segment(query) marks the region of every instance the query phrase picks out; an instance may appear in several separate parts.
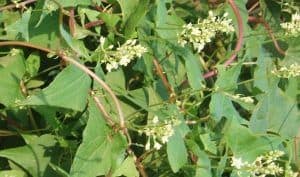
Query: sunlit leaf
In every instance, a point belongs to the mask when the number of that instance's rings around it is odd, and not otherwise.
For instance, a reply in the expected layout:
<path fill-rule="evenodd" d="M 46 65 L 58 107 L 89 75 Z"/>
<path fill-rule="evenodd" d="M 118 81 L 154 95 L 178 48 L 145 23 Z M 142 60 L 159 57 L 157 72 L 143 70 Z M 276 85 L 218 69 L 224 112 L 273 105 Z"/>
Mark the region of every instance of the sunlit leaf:
<path fill-rule="evenodd" d="M 70 65 L 59 74 L 55 79 L 48 87 L 37 93 L 28 97 L 19 104 L 24 105 L 46 105 L 50 106 L 67 108 L 80 111 L 84 109 L 87 102 L 87 96 L 91 81 L 89 77 L 83 72 L 72 65 Z"/>

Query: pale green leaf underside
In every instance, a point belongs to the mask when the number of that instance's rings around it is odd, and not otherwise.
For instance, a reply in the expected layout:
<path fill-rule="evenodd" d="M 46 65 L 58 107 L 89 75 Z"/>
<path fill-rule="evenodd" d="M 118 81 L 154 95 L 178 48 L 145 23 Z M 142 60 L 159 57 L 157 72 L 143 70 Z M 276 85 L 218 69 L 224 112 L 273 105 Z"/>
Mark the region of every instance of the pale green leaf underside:
<path fill-rule="evenodd" d="M 78 69 L 74 66 L 70 65 L 60 73 L 48 87 L 44 89 L 40 92 L 34 95 L 29 96 L 28 98 L 21 103 L 21 105 L 46 105 L 50 106 L 66 108 L 81 111 L 84 109 L 87 102 L 87 97 L 89 89 L 91 83 L 91 79 L 85 73 Z"/>

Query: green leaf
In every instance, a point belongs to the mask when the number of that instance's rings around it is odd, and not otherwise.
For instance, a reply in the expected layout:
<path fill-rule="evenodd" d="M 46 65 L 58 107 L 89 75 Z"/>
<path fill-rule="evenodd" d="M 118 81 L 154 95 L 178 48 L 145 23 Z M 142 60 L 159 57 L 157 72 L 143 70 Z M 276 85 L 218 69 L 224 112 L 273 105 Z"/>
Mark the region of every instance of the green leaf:
<path fill-rule="evenodd" d="M 80 17 L 82 27 L 86 22 L 86 16 L 88 19 L 88 21 L 95 21 L 99 19 L 98 16 L 100 13 L 99 11 L 90 9 L 89 8 L 85 8 L 79 7 L 78 9 L 78 13 Z"/>
<path fill-rule="evenodd" d="M 135 8 L 137 9 L 132 9 L 133 11 L 130 16 L 126 22 L 124 26 L 125 27 L 124 32 L 126 37 L 130 38 L 135 31 L 135 29 L 139 23 L 141 19 L 145 16 L 147 11 L 149 7 L 149 0 L 139 0 L 139 5 Z M 129 4 L 131 4 L 127 2 L 129 1 L 126 2 Z"/>
<path fill-rule="evenodd" d="M 70 172 L 71 177 L 94 176 L 107 175 L 111 170 L 112 172 L 120 166 L 124 158 L 124 155 L 127 145 L 125 137 L 119 133 L 114 132 L 114 130 L 110 129 L 107 125 L 93 101 L 91 101 L 88 109 L 89 115 L 89 119 L 86 127 L 83 133 L 83 141 L 80 145 L 76 153 Z"/>
<path fill-rule="evenodd" d="M 278 148 L 281 143 L 281 141 L 279 138 L 273 137 L 262 136 L 256 135 L 247 128 L 239 124 L 232 121 L 229 126 L 225 134 L 225 141 L 232 151 L 235 157 L 240 158 L 242 158 L 244 162 L 245 161 L 251 162 L 255 160 L 258 156 L 263 154 L 267 152 Z"/>
<path fill-rule="evenodd" d="M 31 53 L 27 59 L 25 65 L 26 63 L 26 70 L 27 72 L 30 76 L 31 77 L 35 76 L 38 72 L 40 67 L 40 58 L 39 53 L 35 52 L 33 53 Z"/>
<path fill-rule="evenodd" d="M 112 176 L 115 177 L 120 176 L 124 175 L 122 176 L 131 177 L 139 177 L 139 174 L 137 170 L 135 165 L 134 158 L 131 156 L 130 156 L 126 158 L 122 163 L 118 169 L 114 172 Z"/>
<path fill-rule="evenodd" d="M 192 150 L 190 151 L 195 155 L 197 159 L 197 163 L 198 167 L 196 168 L 196 172 L 195 177 L 210 177 L 212 176 L 211 171 L 211 162 L 206 153 L 200 149 L 196 142 L 191 140 L 188 140 L 187 143 L 188 148 Z"/>
<path fill-rule="evenodd" d="M 290 138 L 296 136 L 298 132 L 298 128 L 300 127 L 300 122 L 299 111 L 298 111 L 296 98 L 290 98 L 283 92 L 278 88 L 274 88 L 263 97 L 257 105 L 250 120 L 250 128 L 255 132 L 265 133 L 267 130 L 275 133 L 279 133 L 282 137 Z"/>
<path fill-rule="evenodd" d="M 24 58 L 21 53 L 17 54 L 13 56 L 9 55 L 0 58 L 0 77 L 1 75 L 0 84 L 0 103 L 4 104 L 4 105 L 8 106 L 14 103 L 18 100 L 21 100 L 23 97 L 20 86 L 20 82 L 22 78 L 25 73 L 25 65 Z"/>
<path fill-rule="evenodd" d="M 173 45 L 170 45 L 171 49 L 173 50 L 175 54 L 181 56 L 183 59 L 185 63 L 185 66 L 189 83 L 194 90 L 198 90 L 202 88 L 203 88 L 203 83 L 202 83 L 204 80 L 202 76 L 202 70 L 201 66 L 199 62 L 198 56 L 194 54 L 189 50 L 188 49 Z"/>
<path fill-rule="evenodd" d="M 131 1 L 123 0 L 118 0 L 118 2 L 120 5 L 122 12 L 122 19 L 125 24 L 128 19 L 129 19 L 130 15 L 134 13 L 136 9 L 139 4 L 139 0 L 129 0 Z"/>
<path fill-rule="evenodd" d="M 104 21 L 106 26 L 111 27 L 109 28 L 114 28 L 120 20 L 120 17 L 118 15 L 114 14 L 104 13 L 100 13 L 99 15 L 100 19 Z"/>
<path fill-rule="evenodd" d="M 215 84 L 217 91 L 211 95 L 211 101 L 209 105 L 210 109 L 210 112 L 212 116 L 216 121 L 220 121 L 222 117 L 224 117 L 237 121 L 241 123 L 244 121 L 236 110 L 232 103 L 231 99 L 226 96 L 222 91 L 224 90 L 228 92 L 233 92 L 237 87 L 237 80 L 240 73 L 241 67 L 241 63 L 236 66 L 234 66 L 226 70 L 227 69 L 223 66 L 219 66 L 218 69 L 219 73 L 218 76 L 219 76 Z"/>
<path fill-rule="evenodd" d="M 239 114 L 233 105 L 232 101 L 227 96 L 222 93 L 218 92 L 215 93 L 211 95 L 211 101 L 209 105 L 210 111 L 211 116 L 218 122 L 223 118 L 221 117 L 227 117 L 225 118 L 231 119 L 238 122 L 243 123 L 244 121 Z"/>
<path fill-rule="evenodd" d="M 60 28 L 60 32 L 63 38 L 68 45 L 68 46 L 72 48 L 71 49 L 86 59 L 90 58 L 89 57 L 89 52 L 88 50 L 84 45 L 83 41 L 77 40 L 75 38 L 71 38 L 73 37 L 64 29 L 63 25 L 60 25 L 59 30 Z"/>
<path fill-rule="evenodd" d="M 22 171 L 16 170 L 4 170 L 0 171 L 0 176 L 3 177 L 27 177 L 26 173 Z"/>
<path fill-rule="evenodd" d="M 155 30 L 161 38 L 165 39 L 174 44 L 177 44 L 177 34 L 179 34 L 182 29 L 181 28 L 185 23 L 182 19 L 177 16 L 176 13 L 171 10 L 168 10 L 166 7 L 167 0 L 159 0 L 157 2 L 156 0 L 157 8 L 156 17 L 155 21 L 156 25 L 156 29 Z"/>
<path fill-rule="evenodd" d="M 29 41 L 29 22 L 31 14 L 31 9 L 30 9 L 23 13 L 21 18 L 13 24 L 10 25 L 6 27 L 6 34 L 7 32 L 5 39 L 14 40 L 24 40 Z"/>
<path fill-rule="evenodd" d="M 92 2 L 94 1 L 90 0 L 55 0 L 63 7 L 74 7 L 80 5 L 84 5 L 86 6 L 94 4 Z"/>
<path fill-rule="evenodd" d="M 33 79 L 29 81 L 26 83 L 26 88 L 29 89 L 36 88 L 40 87 L 45 84 L 45 82 L 40 80 L 35 80 Z"/>
<path fill-rule="evenodd" d="M 178 172 L 180 168 L 184 166 L 187 162 L 187 155 L 188 157 L 187 151 L 183 138 L 180 134 L 179 132 L 175 131 L 175 133 L 170 137 L 168 142 L 167 145 L 167 150 L 168 160 L 172 170 L 174 173 Z"/>
<path fill-rule="evenodd" d="M 296 105 L 297 100 L 294 93 L 291 93 L 295 96 L 289 96 L 288 93 L 294 92 L 289 89 L 287 94 L 282 91 L 278 86 L 280 79 L 271 73 L 271 70 L 274 68 L 272 59 L 266 51 L 262 50 L 260 56 L 257 61 L 258 65 L 255 71 L 254 76 L 254 85 L 261 90 L 266 93 L 258 97 L 259 101 L 254 110 L 250 119 L 250 127 L 252 131 L 259 133 L 264 133 L 268 130 L 279 134 L 284 137 L 292 137 L 297 135 L 297 131 L 300 124 L 300 119 L 298 115 L 298 110 Z M 296 58 L 291 57 L 293 52 L 296 56 L 298 52 L 296 48 L 293 47 L 298 44 L 294 44 L 292 40 L 291 43 L 294 46 L 290 46 L 290 52 L 287 52 L 287 56 L 283 62 L 288 65 L 294 62 Z M 289 82 L 293 84 L 293 79 Z M 297 90 L 296 88 L 294 85 L 294 89 Z"/>
<path fill-rule="evenodd" d="M 46 105 L 50 106 L 66 108 L 81 111 L 85 108 L 87 101 L 87 97 L 89 89 L 91 83 L 91 79 L 82 71 L 76 67 L 72 65 L 70 65 L 61 72 L 48 87 L 37 93 L 26 98 L 26 100 L 22 101 L 19 105 Z"/>
<path fill-rule="evenodd" d="M 39 137 L 32 135 L 27 135 L 27 138 L 31 138 L 32 140 L 26 145 L 21 147 L 6 149 L 0 151 L 0 156 L 8 159 L 16 163 L 28 171 L 32 176 L 37 177 L 42 177 L 51 159 L 51 158 L 55 153 L 55 144 L 57 143 L 54 136 L 47 134 L 46 134 Z"/>
<path fill-rule="evenodd" d="M 264 49 L 261 49 L 261 51 L 257 60 L 257 67 L 255 68 L 254 77 L 254 86 L 258 88 L 262 91 L 267 92 L 272 89 L 277 87 L 277 82 L 278 84 L 279 79 L 272 75 L 270 71 L 274 68 L 273 65 L 272 59 L 269 55 L 271 54 L 267 53 Z"/>
<path fill-rule="evenodd" d="M 225 170 L 225 169 L 227 162 L 228 158 L 228 154 L 226 153 L 225 152 L 224 156 L 221 157 L 219 162 L 218 163 L 216 170 L 216 175 L 214 176 L 222 176 L 222 175 Z"/>
<path fill-rule="evenodd" d="M 36 106 L 34 109 L 36 112 L 40 114 L 42 118 L 46 120 L 48 124 L 48 126 L 50 126 L 54 129 L 55 129 L 59 128 L 61 124 L 57 117 L 56 116 L 57 108 L 50 107 L 46 106 Z"/>
<path fill-rule="evenodd" d="M 106 78 L 107 83 L 112 87 L 110 88 L 117 90 L 124 91 L 126 90 L 125 81 L 125 76 L 123 70 L 120 69 L 118 70 L 107 73 Z"/>
<path fill-rule="evenodd" d="M 231 68 L 227 69 L 223 66 L 218 66 L 218 70 L 219 74 L 218 73 L 218 78 L 215 84 L 215 87 L 221 90 L 230 91 L 232 91 L 236 89 L 237 88 L 237 84 L 236 84 L 240 73 L 241 71 L 241 61 L 238 65 L 230 67 Z"/>
<path fill-rule="evenodd" d="M 53 50 L 61 50 L 64 46 L 65 48 L 65 44 L 62 44 L 62 43 L 59 31 L 59 15 L 58 11 L 52 13 L 45 16 L 44 18 L 37 27 L 35 26 L 37 22 L 35 18 L 30 19 L 28 32 L 29 30 L 29 42 L 38 46 L 43 47 L 49 48 Z"/>
<path fill-rule="evenodd" d="M 204 146 L 204 149 L 209 152 L 215 154 L 217 153 L 217 149 L 216 142 L 212 141 L 209 133 L 205 133 L 207 134 L 200 134 L 200 138 Z"/>
<path fill-rule="evenodd" d="M 191 86 L 194 90 L 198 90 L 202 88 L 203 88 L 203 83 L 202 85 L 203 79 L 201 69 L 199 61 L 196 56 L 197 55 L 194 55 L 189 52 L 188 52 L 184 59 L 185 61 L 185 65 L 187 73 L 187 75 L 189 82 Z"/>

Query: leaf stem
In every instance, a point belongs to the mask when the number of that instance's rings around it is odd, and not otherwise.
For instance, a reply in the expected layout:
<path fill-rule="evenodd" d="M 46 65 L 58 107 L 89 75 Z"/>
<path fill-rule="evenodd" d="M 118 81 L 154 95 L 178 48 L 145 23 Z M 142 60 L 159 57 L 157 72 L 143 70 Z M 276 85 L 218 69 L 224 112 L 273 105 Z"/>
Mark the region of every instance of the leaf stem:
<path fill-rule="evenodd" d="M 230 0 L 226 1 L 228 2 L 234 13 L 237 19 L 238 27 L 238 39 L 233 53 L 227 60 L 224 64 L 225 66 L 229 66 L 236 58 L 237 54 L 240 50 L 242 48 L 243 42 L 243 36 L 244 32 L 243 25 L 243 21 L 240 13 L 238 8 L 235 3 L 234 0 Z M 214 76 L 218 74 L 217 70 L 213 70 L 206 73 L 205 73 L 203 77 L 206 79 Z"/>
<path fill-rule="evenodd" d="M 102 113 L 104 117 L 104 118 L 111 127 L 113 127 L 115 124 L 113 120 L 112 120 L 107 112 L 99 99 L 96 95 L 94 91 L 92 91 L 90 92 L 92 97 L 96 104 L 98 108 Z"/>
<path fill-rule="evenodd" d="M 163 84 L 167 90 L 169 94 L 171 102 L 172 100 L 173 102 L 175 95 L 176 97 L 176 95 L 173 88 L 172 87 L 168 81 L 166 76 L 165 76 L 164 72 L 157 59 L 155 58 L 154 57 L 153 61 L 156 71 L 159 76 L 162 80 Z"/>
<path fill-rule="evenodd" d="M 38 127 L 33 115 L 33 113 L 30 107 L 27 107 L 28 114 L 29 120 L 32 126 L 35 130 L 39 128 Z M 22 79 L 20 82 L 21 93 L 22 91 L 23 96 L 27 97 L 28 96 L 28 92 L 24 82 Z"/>
<path fill-rule="evenodd" d="M 281 55 L 285 55 L 285 51 L 283 50 L 282 50 L 277 41 L 270 26 L 264 19 L 264 18 L 261 17 L 259 18 L 253 16 L 249 16 L 248 19 L 249 22 L 254 22 L 258 23 L 263 24 L 263 25 L 271 38 L 273 43 L 275 47 L 279 54 L 280 53 Z"/>
<path fill-rule="evenodd" d="M 89 22 L 84 25 L 85 28 L 88 29 L 93 27 L 96 26 L 104 24 L 104 21 L 102 20 L 98 20 L 90 22 Z"/>
<path fill-rule="evenodd" d="M 115 104 L 119 115 L 120 127 L 125 135 L 126 135 L 129 141 L 130 141 L 130 139 L 125 123 L 124 115 L 122 111 L 120 103 L 114 93 L 108 85 L 93 72 L 85 66 L 72 58 L 71 58 L 67 56 L 61 52 L 56 52 L 48 48 L 46 48 L 34 45 L 27 42 L 17 41 L 2 41 L 4 42 L 0 42 L 0 46 L 20 46 L 32 48 L 49 53 L 57 53 L 57 54 L 61 59 L 74 65 L 79 69 L 81 70 L 90 76 L 104 88 L 111 96 Z"/>
<path fill-rule="evenodd" d="M 20 3 L 16 3 L 1 7 L 0 6 L 0 11 L 9 10 L 10 9 L 24 7 L 28 4 L 36 2 L 38 0 L 27 0 L 25 1 L 24 1 Z"/>

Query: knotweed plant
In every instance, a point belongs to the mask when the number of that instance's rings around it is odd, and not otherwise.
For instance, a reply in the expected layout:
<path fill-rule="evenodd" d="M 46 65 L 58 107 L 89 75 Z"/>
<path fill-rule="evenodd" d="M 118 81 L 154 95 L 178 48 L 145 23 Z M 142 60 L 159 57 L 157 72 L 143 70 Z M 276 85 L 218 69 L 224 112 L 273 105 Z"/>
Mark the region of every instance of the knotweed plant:
<path fill-rule="evenodd" d="M 300 48 L 300 12 L 298 0 L 205 0 L 199 1 L 185 0 L 47 0 L 0 0 L 0 176 L 23 176 L 38 177 L 49 176 L 92 177 L 105 176 L 120 177 L 220 177 L 225 176 L 240 177 L 296 177 L 300 167 L 298 150 L 300 146 L 299 131 L 300 126 L 298 89 Z M 283 151 L 272 151 L 262 155 L 262 150 L 275 148 Z M 280 22 L 277 18 L 288 15 L 292 17 Z M 288 36 L 282 35 L 284 30 Z"/>
<path fill-rule="evenodd" d="M 240 176 L 244 176 L 248 174 L 248 176 L 255 177 L 277 176 L 282 176 L 286 173 L 286 176 L 295 177 L 299 174 L 292 171 L 290 166 L 288 164 L 285 169 L 281 166 L 279 162 L 280 158 L 284 155 L 284 151 L 275 150 L 271 151 L 264 155 L 259 156 L 251 163 L 244 161 L 240 158 L 232 157 L 231 167 L 232 166 L 236 171 L 237 169 L 237 174 Z"/>
<path fill-rule="evenodd" d="M 286 35 L 296 37 L 300 35 L 300 15 L 297 11 L 295 14 L 292 14 L 291 21 L 289 22 L 281 23 L 281 27 L 285 30 L 285 33 Z"/>
<path fill-rule="evenodd" d="M 137 44 L 137 40 L 133 39 L 127 40 L 124 44 L 120 45 L 114 50 L 115 47 L 113 45 L 109 45 L 107 48 L 105 45 L 106 40 L 103 36 L 100 39 L 100 48 L 101 57 L 100 59 L 101 63 L 105 63 L 107 71 L 110 72 L 115 69 L 118 69 L 120 65 L 121 66 L 127 66 L 130 62 L 136 58 L 140 58 L 147 50 L 146 48 L 139 44 Z"/>
<path fill-rule="evenodd" d="M 211 40 L 215 37 L 217 33 L 229 33 L 234 31 L 234 28 L 232 24 L 232 20 L 227 18 L 228 14 L 229 13 L 223 13 L 225 14 L 221 17 L 215 16 L 212 11 L 209 11 L 209 14 L 207 18 L 203 20 L 199 19 L 197 23 L 195 24 L 190 23 L 183 25 L 183 30 L 178 35 L 178 42 L 181 46 L 185 46 L 186 44 L 191 43 L 196 51 L 200 52 L 204 47 L 207 43 L 211 42 Z"/>

